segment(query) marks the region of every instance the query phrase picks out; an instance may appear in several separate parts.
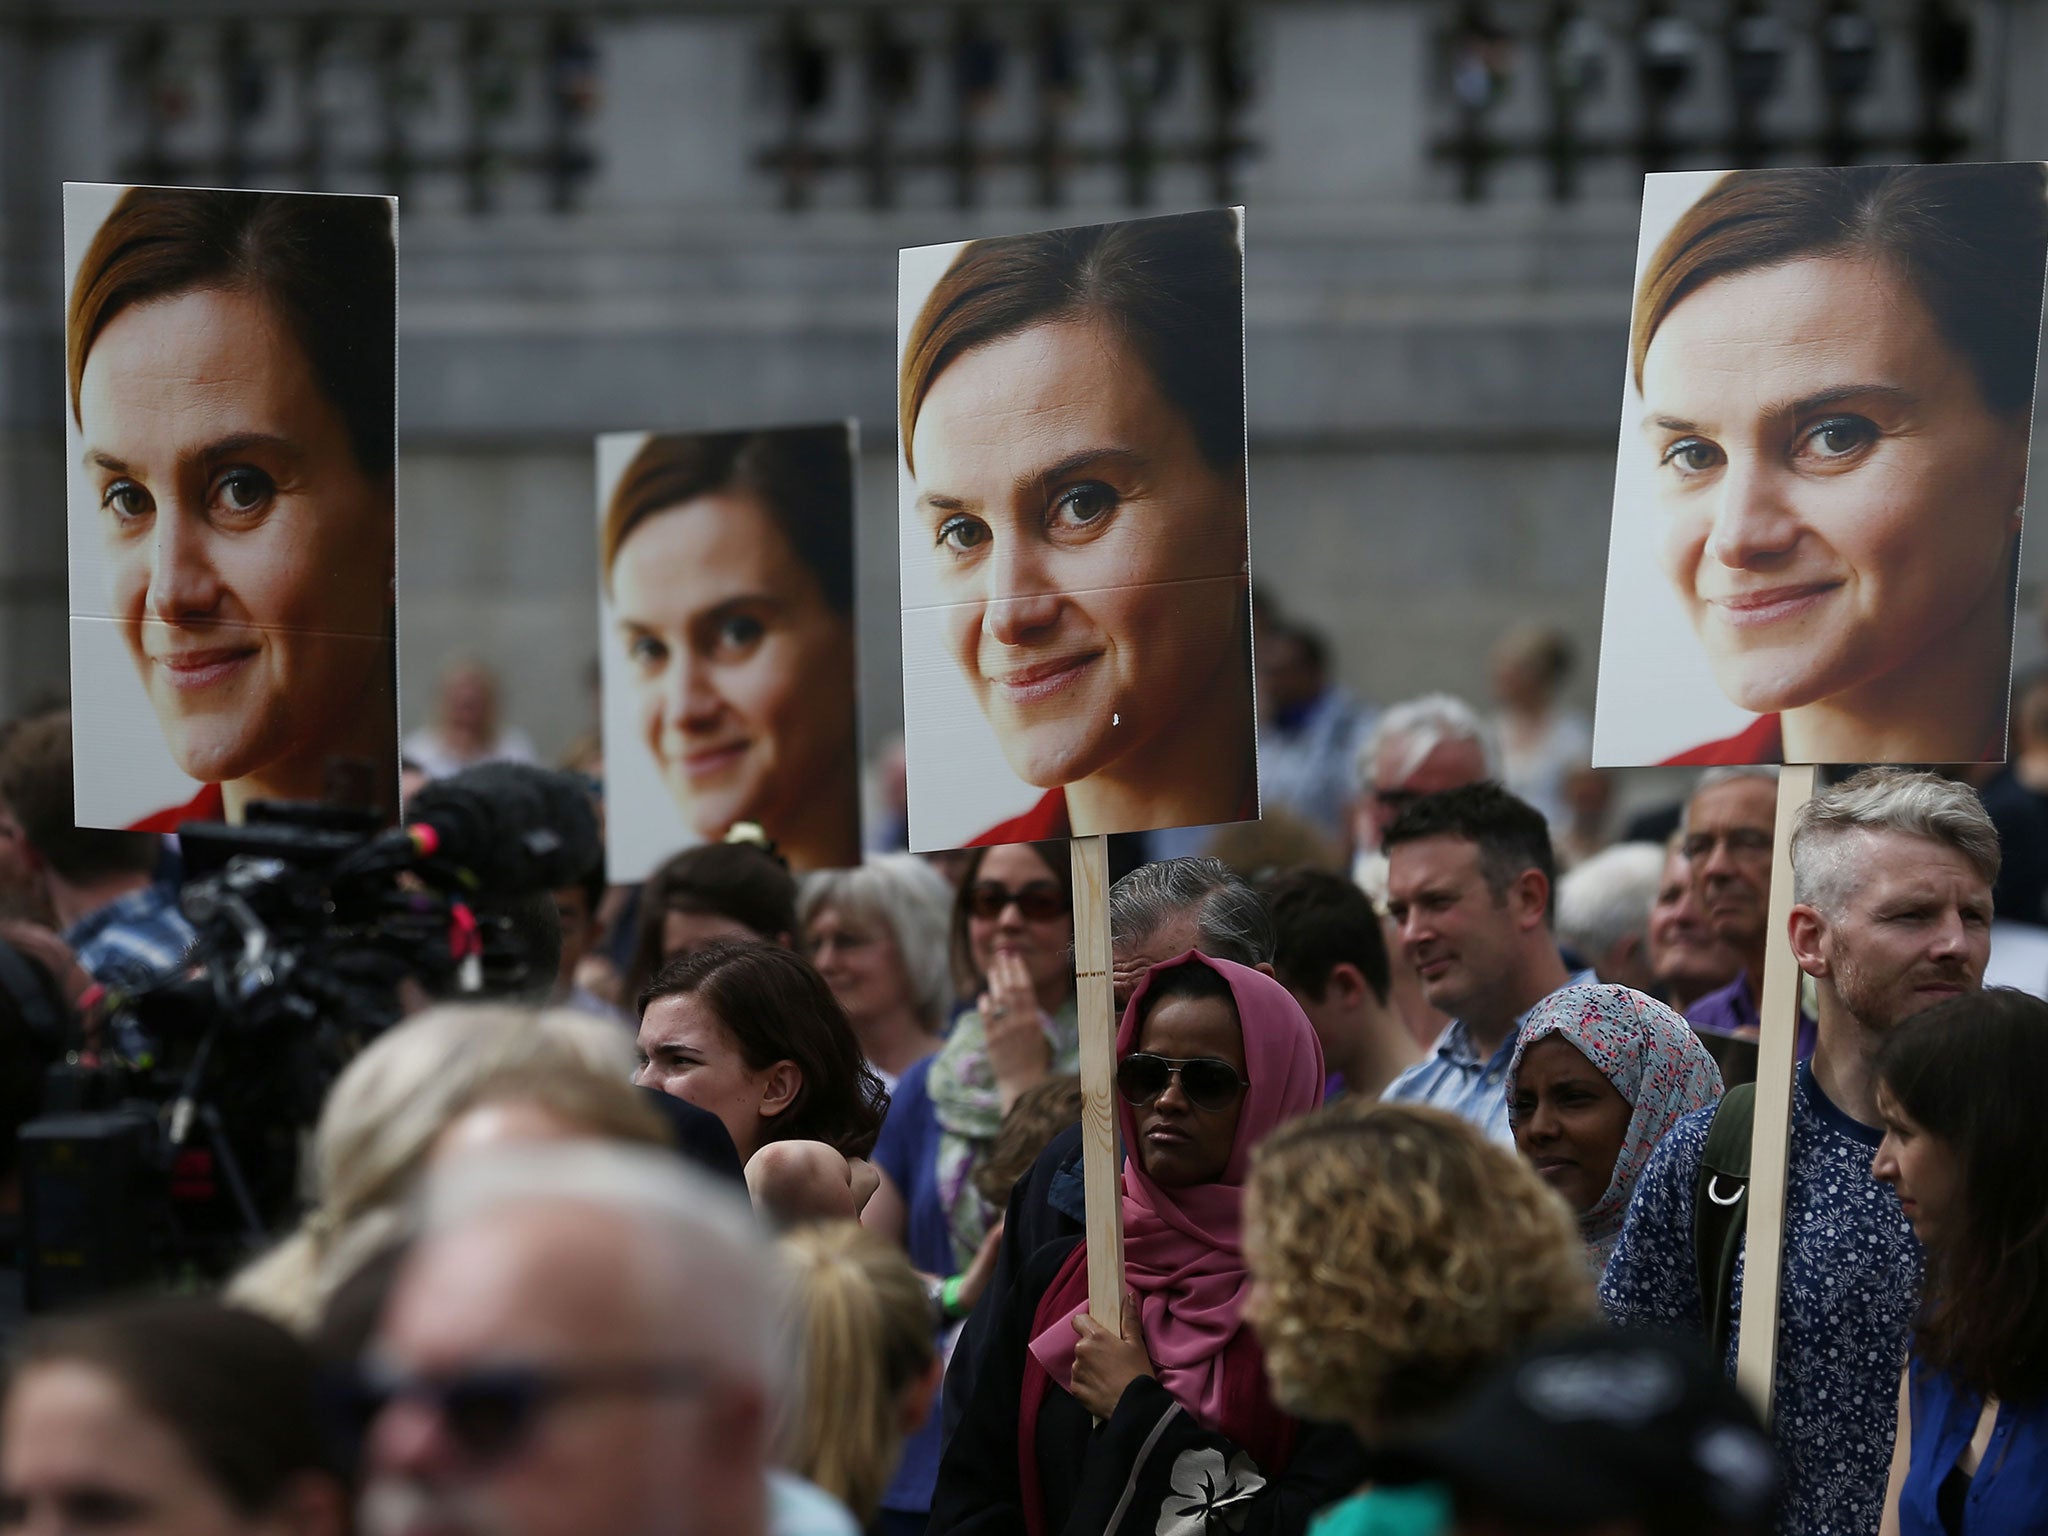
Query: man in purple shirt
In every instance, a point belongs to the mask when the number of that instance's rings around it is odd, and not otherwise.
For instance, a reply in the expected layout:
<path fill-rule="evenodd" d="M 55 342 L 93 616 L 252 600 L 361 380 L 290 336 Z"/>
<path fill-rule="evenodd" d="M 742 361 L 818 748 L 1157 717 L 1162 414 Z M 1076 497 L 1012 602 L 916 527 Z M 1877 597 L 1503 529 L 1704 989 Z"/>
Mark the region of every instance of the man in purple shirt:
<path fill-rule="evenodd" d="M 1730 983 L 1700 998 L 1686 1012 L 1687 1020 L 1705 1034 L 1755 1039 L 1760 1025 L 1757 997 L 1766 946 L 1777 790 L 1777 769 L 1769 767 L 1732 767 L 1706 771 L 1686 805 L 1681 845 L 1708 921 L 1717 936 L 1740 956 L 1743 968 Z M 1802 1061 L 1813 1053 L 1813 1021 L 1802 1012 L 1798 1034 L 1798 1056 Z"/>

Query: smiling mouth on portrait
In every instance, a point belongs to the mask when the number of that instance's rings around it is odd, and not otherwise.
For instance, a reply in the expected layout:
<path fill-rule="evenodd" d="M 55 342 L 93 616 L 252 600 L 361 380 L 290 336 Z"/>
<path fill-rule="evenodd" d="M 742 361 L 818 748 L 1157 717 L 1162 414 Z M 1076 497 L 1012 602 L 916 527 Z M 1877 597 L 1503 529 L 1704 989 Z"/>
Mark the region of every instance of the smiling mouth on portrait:
<path fill-rule="evenodd" d="M 1843 584 L 1838 580 L 1786 584 L 1709 599 L 1708 603 L 1724 626 L 1737 630 L 1760 629 L 1805 617 Z"/>
<path fill-rule="evenodd" d="M 727 774 L 743 760 L 752 745 L 750 740 L 731 741 L 690 747 L 675 759 L 684 778 L 694 785 L 715 780 Z"/>
<path fill-rule="evenodd" d="M 150 657 L 159 674 L 172 689 L 182 693 L 199 692 L 233 680 L 259 652 L 261 646 L 248 644 L 185 649 Z"/>
<path fill-rule="evenodd" d="M 1037 662 L 988 679 L 999 698 L 1012 705 L 1029 705 L 1052 700 L 1078 684 L 1104 653 L 1098 650 Z"/>

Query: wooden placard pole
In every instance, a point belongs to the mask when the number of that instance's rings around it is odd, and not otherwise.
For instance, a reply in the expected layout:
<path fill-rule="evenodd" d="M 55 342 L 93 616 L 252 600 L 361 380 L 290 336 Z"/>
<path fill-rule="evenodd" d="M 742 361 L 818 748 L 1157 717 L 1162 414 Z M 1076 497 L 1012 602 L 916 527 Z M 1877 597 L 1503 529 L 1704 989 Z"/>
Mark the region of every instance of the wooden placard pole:
<path fill-rule="evenodd" d="M 1778 1340 L 1792 1095 L 1795 1075 L 1800 973 L 1789 946 L 1789 914 L 1794 902 L 1790 847 L 1794 816 L 1813 795 L 1817 770 L 1808 764 L 1780 768 L 1769 901 L 1768 945 L 1759 1003 L 1761 1021 L 1750 1175 L 1748 1183 L 1741 1312 L 1737 1353 L 1737 1383 L 1766 1420 L 1770 1418 Z"/>
<path fill-rule="evenodd" d="M 1083 1096 L 1084 1175 L 1090 1316 L 1113 1332 L 1120 1328 L 1124 1281 L 1119 1162 L 1114 1094 L 1116 1020 L 1113 1002 L 1106 838 L 1101 835 L 1075 837 L 1070 843 L 1080 1072 Z"/>

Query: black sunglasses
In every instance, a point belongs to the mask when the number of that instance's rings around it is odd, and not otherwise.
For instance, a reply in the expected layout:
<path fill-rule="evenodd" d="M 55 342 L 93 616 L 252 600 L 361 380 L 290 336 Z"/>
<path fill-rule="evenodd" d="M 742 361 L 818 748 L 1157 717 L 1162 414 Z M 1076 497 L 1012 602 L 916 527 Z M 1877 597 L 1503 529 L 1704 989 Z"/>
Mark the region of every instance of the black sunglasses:
<path fill-rule="evenodd" d="M 1178 1078 L 1184 1096 L 1195 1109 L 1208 1112 L 1226 1111 L 1250 1085 L 1227 1062 L 1216 1058 L 1172 1059 L 1149 1053 L 1135 1053 L 1120 1059 L 1115 1075 L 1119 1095 L 1135 1108 L 1151 1104 L 1165 1092 L 1170 1082 Z"/>
<path fill-rule="evenodd" d="M 704 1367 L 681 1363 L 624 1363 L 559 1370 L 519 1365 L 488 1366 L 456 1373 L 421 1375 L 370 1362 L 330 1378 L 325 1387 L 337 1428 L 353 1443 L 359 1445 L 378 1416 L 394 1401 L 412 1401 L 430 1407 L 462 1455 L 482 1465 L 516 1453 L 548 1408 L 568 1398 L 593 1395 L 688 1395 L 700 1392 L 710 1377 Z"/>
<path fill-rule="evenodd" d="M 969 889 L 967 906 L 974 917 L 987 920 L 997 919 L 1013 901 L 1026 921 L 1046 921 L 1066 914 L 1070 909 L 1069 900 L 1057 884 L 1049 881 L 1033 882 L 1014 890 L 994 881 L 978 881 Z"/>

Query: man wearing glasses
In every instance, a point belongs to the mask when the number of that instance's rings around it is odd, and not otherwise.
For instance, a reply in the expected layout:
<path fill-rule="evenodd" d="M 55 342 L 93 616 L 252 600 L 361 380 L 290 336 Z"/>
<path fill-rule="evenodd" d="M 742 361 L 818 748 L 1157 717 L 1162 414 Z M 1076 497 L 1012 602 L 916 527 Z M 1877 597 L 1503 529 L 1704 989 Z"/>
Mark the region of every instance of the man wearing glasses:
<path fill-rule="evenodd" d="M 1757 987 L 1762 977 L 1766 947 L 1776 804 L 1776 769 L 1756 767 L 1711 770 L 1703 775 L 1685 807 L 1680 848 L 1688 864 L 1699 903 L 1714 934 L 1740 958 L 1742 969 L 1731 982 L 1697 1000 L 1685 1015 L 1702 1034 L 1743 1039 L 1756 1039 L 1759 1026 Z M 1798 1055 L 1803 1061 L 1814 1047 L 1813 1020 L 1802 1013 L 1798 1035 Z"/>
<path fill-rule="evenodd" d="M 624 1146 L 557 1145 L 475 1155 L 438 1172 L 428 1194 L 423 1237 L 401 1270 L 352 1397 L 367 1435 L 363 1527 L 368 1536 L 757 1536 L 784 1531 L 854 1533 L 845 1513 L 796 1507 L 824 1497 L 806 1485 L 772 1487 L 768 1464 L 777 1377 L 777 1279 L 772 1259 L 745 1206 L 693 1176 L 669 1155 Z"/>

